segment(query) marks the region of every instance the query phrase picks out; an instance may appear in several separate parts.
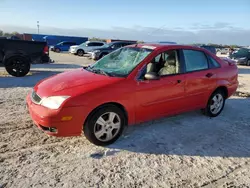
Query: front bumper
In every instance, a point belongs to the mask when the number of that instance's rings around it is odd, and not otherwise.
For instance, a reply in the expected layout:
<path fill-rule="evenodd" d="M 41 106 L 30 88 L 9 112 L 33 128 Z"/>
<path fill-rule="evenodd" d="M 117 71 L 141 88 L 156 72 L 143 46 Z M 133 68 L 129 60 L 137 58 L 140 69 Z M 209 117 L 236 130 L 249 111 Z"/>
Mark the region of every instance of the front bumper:
<path fill-rule="evenodd" d="M 77 50 L 75 49 L 69 49 L 69 53 L 76 54 L 77 52 Z"/>
<path fill-rule="evenodd" d="M 246 65 L 247 63 L 247 59 L 235 59 L 234 62 L 235 60 L 237 64 L 240 65 Z"/>
<path fill-rule="evenodd" d="M 90 52 L 88 52 L 89 56 L 89 58 L 94 60 L 98 60 L 100 56 L 100 53 Z"/>
<path fill-rule="evenodd" d="M 40 105 L 37 105 L 32 102 L 29 94 L 26 98 L 27 106 L 28 111 L 33 121 L 37 126 L 38 128 L 42 130 L 49 135 L 54 136 L 62 137 L 69 136 L 78 136 L 82 134 L 82 129 L 84 122 L 85 118 L 83 112 L 84 112 L 83 107 L 67 107 L 57 110 L 52 110 L 47 108 Z M 73 117 L 69 121 L 69 118 L 66 121 L 64 117 Z"/>

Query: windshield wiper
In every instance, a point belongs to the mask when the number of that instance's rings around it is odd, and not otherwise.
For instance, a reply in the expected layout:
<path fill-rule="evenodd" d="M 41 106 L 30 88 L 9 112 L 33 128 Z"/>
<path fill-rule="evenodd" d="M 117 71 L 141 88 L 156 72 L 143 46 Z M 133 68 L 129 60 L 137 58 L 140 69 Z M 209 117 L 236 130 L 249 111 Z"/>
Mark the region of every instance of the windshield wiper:
<path fill-rule="evenodd" d="M 102 74 L 106 76 L 112 76 L 112 75 L 100 69 L 94 69 L 93 67 L 89 66 L 84 69 L 86 69 L 94 73 L 98 74 Z"/>
<path fill-rule="evenodd" d="M 108 73 L 100 69 L 92 69 L 95 73 L 99 73 L 105 75 L 106 76 L 110 76 Z"/>

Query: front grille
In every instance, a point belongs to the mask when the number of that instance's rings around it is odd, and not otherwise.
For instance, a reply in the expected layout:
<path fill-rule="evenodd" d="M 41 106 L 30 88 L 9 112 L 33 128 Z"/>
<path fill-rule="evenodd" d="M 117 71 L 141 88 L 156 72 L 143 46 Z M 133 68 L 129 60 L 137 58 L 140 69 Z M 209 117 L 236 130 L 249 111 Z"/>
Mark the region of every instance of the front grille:
<path fill-rule="evenodd" d="M 41 97 L 37 94 L 35 94 L 37 93 L 33 90 L 31 94 L 31 100 L 36 104 L 40 104 L 41 100 Z"/>

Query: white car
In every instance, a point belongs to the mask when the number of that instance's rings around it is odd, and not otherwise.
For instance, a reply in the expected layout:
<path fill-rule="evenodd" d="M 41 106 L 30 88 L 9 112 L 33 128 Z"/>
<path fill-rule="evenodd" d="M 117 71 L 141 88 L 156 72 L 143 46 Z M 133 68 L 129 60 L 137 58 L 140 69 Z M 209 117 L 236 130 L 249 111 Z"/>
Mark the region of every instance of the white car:
<path fill-rule="evenodd" d="M 229 48 L 222 48 L 220 51 L 221 54 L 228 54 L 229 52 Z"/>
<path fill-rule="evenodd" d="M 104 45 L 105 44 L 106 44 L 105 42 L 95 41 L 89 41 L 85 42 L 79 45 L 75 45 L 70 47 L 69 50 L 70 53 L 77 55 L 82 56 L 89 51 L 94 50 L 96 48 L 98 48 Z"/>

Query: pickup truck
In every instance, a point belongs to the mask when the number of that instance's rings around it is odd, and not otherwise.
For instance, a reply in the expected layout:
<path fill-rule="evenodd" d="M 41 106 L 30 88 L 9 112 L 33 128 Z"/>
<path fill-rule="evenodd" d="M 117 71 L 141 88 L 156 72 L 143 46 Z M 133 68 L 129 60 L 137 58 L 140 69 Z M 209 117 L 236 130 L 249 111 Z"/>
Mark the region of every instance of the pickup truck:
<path fill-rule="evenodd" d="M 36 61 L 43 62 L 47 62 L 50 60 L 49 57 L 49 50 L 46 42 L 29 41 L 21 40 L 1 39 L 0 37 L 0 64 L 4 65 L 6 70 L 9 74 L 13 76 L 20 77 L 24 76 L 30 71 L 30 67 L 31 63 Z"/>

